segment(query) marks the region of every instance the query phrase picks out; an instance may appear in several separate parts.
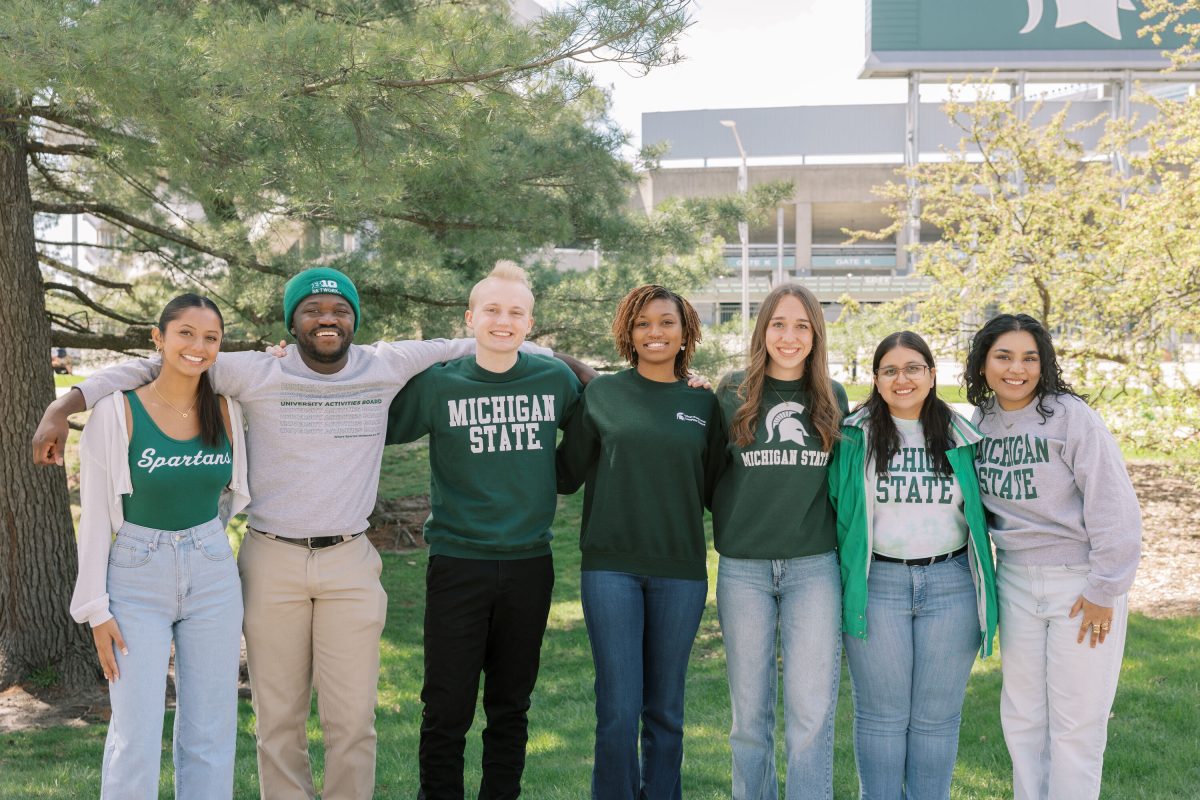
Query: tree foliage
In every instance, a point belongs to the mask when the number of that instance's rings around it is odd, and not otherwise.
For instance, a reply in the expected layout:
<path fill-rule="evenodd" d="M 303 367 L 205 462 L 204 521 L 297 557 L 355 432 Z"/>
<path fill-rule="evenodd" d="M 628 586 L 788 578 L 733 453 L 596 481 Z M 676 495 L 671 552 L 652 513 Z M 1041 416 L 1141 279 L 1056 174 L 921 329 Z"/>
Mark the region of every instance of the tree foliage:
<path fill-rule="evenodd" d="M 503 0 L 8 0 L 0 5 L 0 277 L 17 312 L 0 317 L 2 347 L 0 491 L 0 687 L 38 670 L 76 685 L 96 678 L 88 635 L 67 616 L 74 539 L 62 473 L 29 464 L 28 438 L 54 393 L 45 355 L 52 344 L 124 350 L 148 346 L 148 328 L 167 297 L 185 288 L 212 295 L 227 313 L 226 347 L 253 347 L 282 335 L 281 283 L 303 267 L 335 260 L 354 274 L 365 308 L 363 339 L 443 333 L 460 317 L 468 287 L 500 257 L 519 258 L 548 244 L 600 246 L 606 269 L 587 275 L 540 274 L 551 294 L 538 310 L 554 338 L 568 340 L 596 304 L 657 272 L 683 283 L 700 280 L 717 261 L 699 211 L 637 215 L 628 204 L 636 175 L 617 155 L 625 137 L 607 117 L 607 100 L 581 65 L 607 59 L 641 71 L 675 61 L 674 39 L 688 24 L 688 0 L 584 0 L 533 20 L 519 20 Z M 113 256 L 99 271 L 72 266 L 54 219 L 82 215 L 98 220 L 110 234 L 96 245 Z"/>
<path fill-rule="evenodd" d="M 1 10 L 0 93 L 2 112 L 23 124 L 35 211 L 44 215 L 88 214 L 116 228 L 111 267 L 96 274 L 71 268 L 49 233 L 40 237 L 39 250 L 56 344 L 124 348 L 145 337 L 144 328 L 167 295 L 181 288 L 199 289 L 217 298 L 230 317 L 233 346 L 253 346 L 282 334 L 280 286 L 287 277 L 311 263 L 337 259 L 354 273 L 365 301 L 367 338 L 444 333 L 459 315 L 467 288 L 500 257 L 518 258 L 548 245 L 599 247 L 617 271 L 600 280 L 616 286 L 640 267 L 696 281 L 696 252 L 706 234 L 697 215 L 650 220 L 627 207 L 635 176 L 617 154 L 625 136 L 607 117 L 607 98 L 583 67 L 588 61 L 615 60 L 641 71 L 677 60 L 672 41 L 687 25 L 688 0 L 586 0 L 524 24 L 500 1 L 344 0 L 156 3 L 148 0 L 14 0 Z M 565 313 L 546 328 L 567 333 L 571 316 Z M 352 234 L 357 249 L 344 253 L 345 234 Z M 580 282 L 549 275 L 548 286 Z M 121 277 L 134 264 L 138 279 Z"/>
<path fill-rule="evenodd" d="M 1060 356 L 1073 382 L 1109 403 L 1113 416 L 1124 435 L 1146 447 L 1170 451 L 1200 436 L 1200 386 L 1173 363 L 1181 357 L 1197 358 L 1193 348 L 1200 330 L 1200 191 L 1195 180 L 1200 162 L 1200 102 L 1140 99 L 1157 110 L 1156 119 L 1128 122 L 1098 119 L 1072 127 L 1063 110 L 1038 123 L 1041 108 L 1034 104 L 1023 117 L 1014 101 L 990 99 L 985 86 L 981 98 L 968 104 L 951 99 L 945 112 L 963 134 L 960 146 L 942 161 L 923 163 L 901 172 L 912 184 L 895 182 L 880 189 L 895 224 L 885 232 L 857 234 L 880 237 L 907 223 L 911 200 L 917 200 L 921 224 L 936 228 L 941 238 L 913 249 L 915 270 L 934 279 L 934 289 L 914 299 L 921 329 L 961 349 L 982 320 L 997 312 L 1026 312 L 1038 317 L 1056 332 Z M 1089 152 L 1079 141 L 1086 128 L 1098 129 L 1101 143 Z"/>

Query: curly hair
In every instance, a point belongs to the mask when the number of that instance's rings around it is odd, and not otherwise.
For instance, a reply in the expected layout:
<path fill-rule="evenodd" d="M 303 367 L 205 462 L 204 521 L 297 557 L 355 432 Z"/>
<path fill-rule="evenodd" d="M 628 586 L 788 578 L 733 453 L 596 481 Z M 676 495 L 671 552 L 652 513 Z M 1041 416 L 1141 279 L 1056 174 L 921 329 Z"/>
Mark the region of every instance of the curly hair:
<path fill-rule="evenodd" d="M 1027 314 L 1005 314 L 996 315 L 983 325 L 972 339 L 963 374 L 967 398 L 972 405 L 982 408 L 990 399 L 994 393 L 986 380 L 984 373 L 988 355 L 996 341 L 1002 334 L 1018 331 L 1028 332 L 1034 339 L 1038 352 L 1040 364 L 1039 380 L 1035 388 L 1036 408 L 1043 422 L 1055 413 L 1046 400 L 1058 395 L 1072 395 L 1086 402 L 1088 396 L 1079 394 L 1064 380 L 1050 333 L 1040 321 Z"/>
<path fill-rule="evenodd" d="M 774 288 L 763 300 L 751 339 L 747 367 L 737 391 L 738 398 L 742 401 L 731 422 L 731 436 L 739 446 L 745 447 L 754 440 L 754 433 L 759 421 L 759 411 L 769 358 L 765 341 L 767 329 L 778 305 L 785 296 L 795 297 L 803 304 L 812 327 L 812 349 L 806 358 L 801 382 L 809 397 L 811 419 L 822 441 L 822 451 L 829 452 L 838 438 L 841 418 L 828 368 L 827 339 L 824 316 L 818 298 L 808 289 L 796 283 L 785 283 Z"/>
<path fill-rule="evenodd" d="M 634 323 L 648 303 L 661 299 L 673 302 L 679 310 L 683 336 L 683 348 L 675 355 L 674 374 L 680 380 L 687 380 L 690 362 L 702 335 L 700 320 L 694 308 L 686 299 L 660 285 L 648 284 L 633 289 L 619 303 L 612 325 L 612 331 L 617 350 L 632 366 L 637 367 L 638 357 L 632 338 Z"/>

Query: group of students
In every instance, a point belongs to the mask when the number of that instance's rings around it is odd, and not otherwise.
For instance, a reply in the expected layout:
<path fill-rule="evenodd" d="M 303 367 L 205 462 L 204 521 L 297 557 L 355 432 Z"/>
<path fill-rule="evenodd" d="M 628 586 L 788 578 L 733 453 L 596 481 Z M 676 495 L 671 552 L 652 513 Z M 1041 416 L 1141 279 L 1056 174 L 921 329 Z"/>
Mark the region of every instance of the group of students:
<path fill-rule="evenodd" d="M 599 800 L 682 799 L 684 680 L 708 589 L 704 510 L 711 509 L 718 560 L 717 603 L 731 687 L 733 798 L 778 798 L 774 735 L 780 660 L 785 710 L 786 798 L 832 797 L 834 720 L 843 647 L 853 683 L 855 752 L 862 798 L 948 798 L 966 686 L 976 654 L 989 655 L 999 620 L 1003 678 L 1001 714 L 1017 798 L 1095 798 L 1125 638 L 1126 599 L 1140 553 L 1140 514 L 1119 450 L 1097 414 L 1063 381 L 1049 333 L 1031 316 L 1000 314 L 974 336 L 964 375 L 975 418 L 967 421 L 937 397 L 935 360 L 923 339 L 909 330 L 888 336 L 875 348 L 871 396 L 851 415 L 845 392 L 829 375 L 823 314 L 815 295 L 800 285 L 782 284 L 764 298 L 745 365 L 711 391 L 688 374 L 702 329 L 690 303 L 662 286 L 640 286 L 621 300 L 613 324 L 614 341 L 631 368 L 602 377 L 523 342 L 533 325 L 534 296 L 520 268 L 503 263 L 473 289 L 465 319 L 474 340 L 351 345 L 362 312 L 352 281 L 328 267 L 299 274 L 285 288 L 284 312 L 298 344 L 278 357 L 255 353 L 217 355 L 223 327 L 210 301 L 187 294 L 168 303 L 154 335 L 163 359 L 107 369 L 52 405 L 34 437 L 35 461 L 60 458 L 67 414 L 99 399 L 81 445 L 80 573 L 71 613 L 91 623 L 114 705 L 103 766 L 103 797 L 156 797 L 167 654 L 174 639 L 178 693 L 174 752 L 178 798 L 231 796 L 239 629 L 244 626 L 257 727 L 260 786 L 263 798 L 314 798 L 304 725 L 314 685 L 326 740 L 325 800 L 372 797 L 378 644 L 386 606 L 378 555 L 362 533 L 374 498 L 382 446 L 429 436 L 431 479 L 418 798 L 464 798 L 463 753 L 482 677 L 484 714 L 481 799 L 519 796 L 530 705 L 555 577 L 549 541 L 557 494 L 584 489 L 581 600 L 595 667 L 596 729 L 591 795 Z M 223 522 L 245 506 L 251 526 L 234 567 Z"/>

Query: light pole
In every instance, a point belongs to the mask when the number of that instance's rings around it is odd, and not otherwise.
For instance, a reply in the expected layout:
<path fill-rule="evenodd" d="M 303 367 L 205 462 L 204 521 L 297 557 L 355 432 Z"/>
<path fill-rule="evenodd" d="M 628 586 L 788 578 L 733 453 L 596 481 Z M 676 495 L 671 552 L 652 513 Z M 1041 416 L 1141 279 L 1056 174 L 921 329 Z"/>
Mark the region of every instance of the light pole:
<path fill-rule="evenodd" d="M 743 346 L 747 348 L 749 341 L 749 255 L 748 222 L 744 219 L 738 223 L 738 229 L 741 242 L 741 335 Z M 739 136 L 735 120 L 720 120 L 721 124 L 732 131 L 741 158 L 738 174 L 738 193 L 744 197 L 748 190 L 747 155 Z"/>

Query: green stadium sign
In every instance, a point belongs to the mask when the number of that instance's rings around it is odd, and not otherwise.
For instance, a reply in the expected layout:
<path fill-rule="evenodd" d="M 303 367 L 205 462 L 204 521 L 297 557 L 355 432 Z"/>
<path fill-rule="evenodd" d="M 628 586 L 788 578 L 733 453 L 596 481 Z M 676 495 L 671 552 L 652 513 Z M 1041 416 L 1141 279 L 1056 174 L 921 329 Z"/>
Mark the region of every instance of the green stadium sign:
<path fill-rule="evenodd" d="M 1148 36 L 1137 35 L 1150 22 L 1142 18 L 1143 6 L 1138 0 L 867 0 L 868 52 L 864 76 L 893 75 L 920 69 L 975 70 L 1077 70 L 1159 69 L 1167 63 L 1161 52 L 1185 44 L 1185 38 L 1173 33 L 1164 34 L 1162 45 L 1155 45 Z"/>

